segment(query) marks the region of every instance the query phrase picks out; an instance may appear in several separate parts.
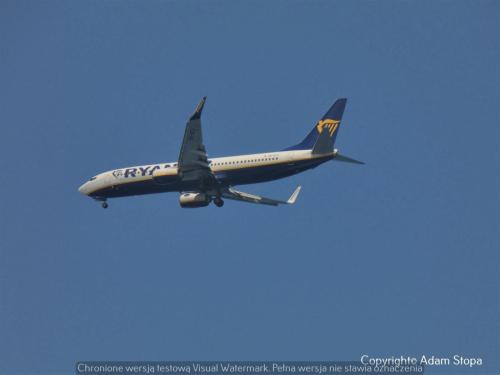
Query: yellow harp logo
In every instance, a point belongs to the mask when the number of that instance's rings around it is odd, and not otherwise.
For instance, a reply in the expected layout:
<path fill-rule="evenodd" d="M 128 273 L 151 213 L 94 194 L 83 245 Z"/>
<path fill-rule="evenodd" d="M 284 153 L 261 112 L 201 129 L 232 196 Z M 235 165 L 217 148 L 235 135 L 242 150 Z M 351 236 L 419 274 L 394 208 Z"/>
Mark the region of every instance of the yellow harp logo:
<path fill-rule="evenodd" d="M 328 119 L 324 119 L 326 120 L 320 120 L 316 126 L 317 129 L 320 135 L 325 127 L 329 130 L 330 138 L 334 134 L 339 125 L 340 121 L 338 120 Z"/>

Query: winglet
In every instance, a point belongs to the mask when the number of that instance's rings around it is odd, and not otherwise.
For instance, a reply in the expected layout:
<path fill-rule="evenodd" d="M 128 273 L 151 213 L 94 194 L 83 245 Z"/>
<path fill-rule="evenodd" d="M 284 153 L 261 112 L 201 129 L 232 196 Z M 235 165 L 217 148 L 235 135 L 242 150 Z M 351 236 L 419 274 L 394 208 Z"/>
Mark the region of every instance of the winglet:
<path fill-rule="evenodd" d="M 294 204 L 296 201 L 299 194 L 301 190 L 301 186 L 298 186 L 294 192 L 292 194 L 286 203 L 289 204 Z"/>
<path fill-rule="evenodd" d="M 191 117 L 190 120 L 200 119 L 205 102 L 207 97 L 205 95 L 199 103 L 195 111 Z"/>

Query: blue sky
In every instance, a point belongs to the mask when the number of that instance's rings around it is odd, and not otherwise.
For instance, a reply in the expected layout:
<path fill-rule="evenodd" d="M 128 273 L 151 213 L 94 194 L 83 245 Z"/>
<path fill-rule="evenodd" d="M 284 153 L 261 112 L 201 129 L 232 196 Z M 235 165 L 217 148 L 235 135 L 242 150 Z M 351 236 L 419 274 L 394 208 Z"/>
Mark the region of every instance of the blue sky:
<path fill-rule="evenodd" d="M 440 372 L 487 373 L 498 371 L 500 346 L 499 226 L 500 4 L 494 1 L 272 1 L 85 1 L 1 1 L 0 5 L 0 147 L 2 175 L 0 213 L 0 374 L 69 373 L 77 360 L 358 360 L 361 355 L 464 355 L 484 358 L 481 369 L 451 368 Z M 228 202 L 222 209 L 181 210 L 176 193 L 112 200 L 107 211 L 77 192 L 77 187 L 95 173 L 124 166 L 176 160 L 186 121 L 203 95 L 209 96 L 203 115 L 205 143 L 210 157 L 281 149 L 301 140 L 338 96 L 349 98 L 336 145 L 344 154 L 366 161 L 365 167 L 333 162 L 291 178 L 242 188 L 247 191 L 285 199 L 299 183 L 304 188 L 296 206 L 273 208 Z"/>

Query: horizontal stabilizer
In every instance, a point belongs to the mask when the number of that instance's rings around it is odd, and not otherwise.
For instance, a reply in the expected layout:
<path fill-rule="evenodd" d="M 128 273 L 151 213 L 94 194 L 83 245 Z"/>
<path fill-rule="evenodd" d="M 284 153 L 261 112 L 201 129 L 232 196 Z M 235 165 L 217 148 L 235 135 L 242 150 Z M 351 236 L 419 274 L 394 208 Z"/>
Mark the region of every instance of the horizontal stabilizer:
<path fill-rule="evenodd" d="M 365 164 L 364 162 L 354 159 L 348 157 L 337 153 L 333 160 L 337 161 L 363 165 Z"/>

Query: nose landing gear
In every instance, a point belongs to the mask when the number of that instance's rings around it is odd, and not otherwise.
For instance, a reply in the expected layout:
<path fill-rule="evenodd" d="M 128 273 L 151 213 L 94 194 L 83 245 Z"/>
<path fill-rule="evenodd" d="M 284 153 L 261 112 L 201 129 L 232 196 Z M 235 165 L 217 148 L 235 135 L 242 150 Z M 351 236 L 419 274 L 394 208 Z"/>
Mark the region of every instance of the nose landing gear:
<path fill-rule="evenodd" d="M 94 197 L 94 198 L 96 201 L 101 202 L 101 207 L 105 209 L 108 208 L 108 203 L 106 202 L 106 198 L 100 197 Z"/>

